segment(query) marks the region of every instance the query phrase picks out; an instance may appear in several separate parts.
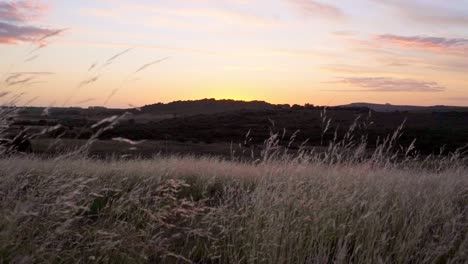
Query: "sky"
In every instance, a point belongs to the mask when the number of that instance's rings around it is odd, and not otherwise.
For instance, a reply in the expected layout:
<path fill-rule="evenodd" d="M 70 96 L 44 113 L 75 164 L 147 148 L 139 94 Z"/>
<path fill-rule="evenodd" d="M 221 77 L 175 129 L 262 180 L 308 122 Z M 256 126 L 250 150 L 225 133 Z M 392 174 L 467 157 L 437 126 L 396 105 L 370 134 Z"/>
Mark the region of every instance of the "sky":
<path fill-rule="evenodd" d="M 421 105 L 453 105 L 468 106 L 468 0 L 179 0 L 0 0 L 0 104 L 12 102 L 19 105 L 62 106 L 90 106 L 125 107 L 180 100 L 193 100 L 207 98 L 245 100 L 264 100 L 272 103 L 334 105 L 362 102 Z"/>

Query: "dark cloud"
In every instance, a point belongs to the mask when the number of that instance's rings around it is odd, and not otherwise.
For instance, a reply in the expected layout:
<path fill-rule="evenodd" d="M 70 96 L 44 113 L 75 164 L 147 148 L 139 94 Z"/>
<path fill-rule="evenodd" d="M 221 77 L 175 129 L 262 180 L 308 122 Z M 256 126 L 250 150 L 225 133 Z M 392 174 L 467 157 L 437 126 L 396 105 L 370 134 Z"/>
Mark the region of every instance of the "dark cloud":
<path fill-rule="evenodd" d="M 20 42 L 34 42 L 46 35 L 51 33 L 55 30 L 45 29 L 33 26 L 24 26 L 6 23 L 4 22 L 0 22 L 0 44 L 16 44 Z"/>
<path fill-rule="evenodd" d="M 441 92 L 446 90 L 446 88 L 441 86 L 435 82 L 428 82 L 420 81 L 409 79 L 403 79 L 384 77 L 350 77 L 346 78 L 342 78 L 334 83 L 336 83 L 349 85 L 359 89 L 349 90 L 345 90 L 347 91 L 358 92 L 356 91 L 367 92 Z"/>
<path fill-rule="evenodd" d="M 26 0 L 22 1 L 12 1 L 0 3 L 0 44 L 16 44 L 24 42 L 37 43 L 40 47 L 44 47 L 46 39 L 52 36 L 60 34 L 63 30 L 52 29 L 40 27 L 32 24 L 35 19 L 42 16 L 47 9 L 47 5 L 42 5 L 40 1 Z"/>
<path fill-rule="evenodd" d="M 334 19 L 342 19 L 344 16 L 342 10 L 334 6 L 313 0 L 288 0 L 286 1 L 303 15 L 307 17 L 324 17 Z"/>

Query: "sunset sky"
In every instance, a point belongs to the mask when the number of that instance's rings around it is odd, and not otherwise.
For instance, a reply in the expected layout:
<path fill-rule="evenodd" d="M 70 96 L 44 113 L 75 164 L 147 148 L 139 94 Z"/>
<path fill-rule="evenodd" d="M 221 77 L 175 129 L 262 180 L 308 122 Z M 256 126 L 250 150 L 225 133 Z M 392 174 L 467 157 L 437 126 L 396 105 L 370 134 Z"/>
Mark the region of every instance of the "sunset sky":
<path fill-rule="evenodd" d="M 274 103 L 334 105 L 356 102 L 427 105 L 468 105 L 468 0 L 240 0 L 76 0 L 10 1 L 0 0 L 0 99 L 3 103 L 17 97 L 17 105 L 74 106 L 105 105 L 109 107 L 124 107 L 170 101 L 206 98 L 252 100 L 263 100 Z"/>

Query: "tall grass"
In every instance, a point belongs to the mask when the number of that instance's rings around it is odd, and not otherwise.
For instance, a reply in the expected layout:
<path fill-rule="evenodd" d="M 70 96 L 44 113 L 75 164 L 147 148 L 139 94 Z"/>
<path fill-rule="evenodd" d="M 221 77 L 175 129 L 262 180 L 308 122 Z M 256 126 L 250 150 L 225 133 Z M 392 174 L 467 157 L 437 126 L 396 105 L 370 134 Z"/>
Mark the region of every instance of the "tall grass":
<path fill-rule="evenodd" d="M 159 157 L 148 160 L 97 160 L 73 157 L 56 160 L 14 156 L 0 159 L 0 259 L 7 263 L 93 262 L 106 263 L 378 263 L 465 263 L 468 259 L 468 169 L 461 162 L 453 162 L 438 169 L 395 163 L 376 164 L 372 161 L 332 163 L 302 158 L 266 159 L 258 163 L 225 161 L 217 158 Z"/>

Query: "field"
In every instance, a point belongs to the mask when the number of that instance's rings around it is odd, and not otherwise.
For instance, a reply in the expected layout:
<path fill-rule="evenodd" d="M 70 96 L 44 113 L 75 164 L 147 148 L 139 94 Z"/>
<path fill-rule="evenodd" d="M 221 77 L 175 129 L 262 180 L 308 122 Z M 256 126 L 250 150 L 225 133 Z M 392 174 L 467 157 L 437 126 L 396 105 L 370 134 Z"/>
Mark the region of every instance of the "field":
<path fill-rule="evenodd" d="M 253 263 L 464 263 L 468 260 L 468 169 L 454 157 L 448 158 L 439 157 L 423 162 L 412 161 L 393 163 L 389 160 L 358 162 L 347 161 L 330 163 L 322 158 L 270 156 L 259 162 L 236 162 L 207 157 L 159 157 L 143 160 L 99 160 L 76 157 L 45 159 L 29 156 L 14 156 L 0 160 L 0 258 L 4 263 Z"/>

